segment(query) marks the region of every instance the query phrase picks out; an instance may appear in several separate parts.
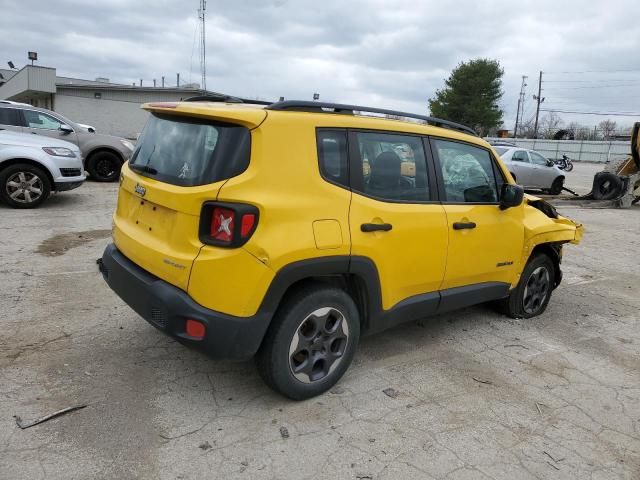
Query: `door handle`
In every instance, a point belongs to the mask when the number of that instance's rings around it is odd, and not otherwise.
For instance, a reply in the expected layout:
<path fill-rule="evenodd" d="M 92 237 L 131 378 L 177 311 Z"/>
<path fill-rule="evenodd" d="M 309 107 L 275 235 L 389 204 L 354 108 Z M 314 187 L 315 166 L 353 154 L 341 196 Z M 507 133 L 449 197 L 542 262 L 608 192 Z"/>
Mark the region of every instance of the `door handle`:
<path fill-rule="evenodd" d="M 364 232 L 384 231 L 388 231 L 392 230 L 392 225 L 387 223 L 377 224 L 379 223 L 365 223 L 361 225 L 361 231 Z"/>
<path fill-rule="evenodd" d="M 455 230 L 472 229 L 476 228 L 476 223 L 474 222 L 457 222 L 453 223 L 453 229 Z"/>

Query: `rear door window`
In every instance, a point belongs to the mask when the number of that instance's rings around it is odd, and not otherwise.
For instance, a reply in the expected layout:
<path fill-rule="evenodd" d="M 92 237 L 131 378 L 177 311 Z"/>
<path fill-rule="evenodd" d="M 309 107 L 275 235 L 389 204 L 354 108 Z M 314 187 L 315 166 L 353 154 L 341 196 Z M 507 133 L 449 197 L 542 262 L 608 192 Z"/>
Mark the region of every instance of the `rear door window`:
<path fill-rule="evenodd" d="M 515 162 L 520 162 L 529 163 L 529 159 L 528 155 L 526 151 L 517 151 L 513 153 L 511 160 Z"/>
<path fill-rule="evenodd" d="M 250 133 L 247 128 L 239 125 L 202 120 L 195 118 L 156 114 L 152 114 L 147 123 L 138 141 L 130 161 L 130 168 L 143 175 L 168 183 L 184 186 L 204 185 L 233 177 L 241 173 L 248 167 L 250 158 Z"/>
<path fill-rule="evenodd" d="M 358 158 L 354 164 L 354 174 L 355 182 L 354 189 L 374 198 L 390 201 L 411 203 L 431 201 L 431 195 L 426 157 L 421 137 L 381 132 L 356 132 L 354 136 L 356 141 Z"/>
<path fill-rule="evenodd" d="M 0 125 L 15 126 L 19 127 L 22 126 L 21 123 L 20 118 L 16 109 L 12 108 L 0 108 Z"/>

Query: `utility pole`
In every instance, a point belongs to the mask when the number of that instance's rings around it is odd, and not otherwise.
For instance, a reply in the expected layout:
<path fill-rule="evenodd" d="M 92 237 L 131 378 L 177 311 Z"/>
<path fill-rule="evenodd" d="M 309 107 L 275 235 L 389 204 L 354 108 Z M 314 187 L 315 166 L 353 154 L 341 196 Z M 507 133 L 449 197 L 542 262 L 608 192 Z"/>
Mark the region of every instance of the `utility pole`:
<path fill-rule="evenodd" d="M 161 81 L 162 88 L 166 87 L 165 86 L 165 78 L 163 75 Z"/>
<path fill-rule="evenodd" d="M 534 100 L 537 100 L 537 105 L 535 122 L 534 131 L 534 138 L 538 138 L 538 127 L 539 117 L 540 105 L 545 99 L 541 97 L 542 85 L 542 76 L 544 72 L 540 71 L 539 76 L 538 95 L 533 96 Z"/>
<path fill-rule="evenodd" d="M 519 96 L 517 108 L 516 121 L 514 129 L 514 138 L 517 138 L 518 127 L 519 123 L 521 105 L 524 111 L 525 88 L 527 85 L 525 80 L 529 77 L 522 75 L 522 81 L 521 88 Z"/>
<path fill-rule="evenodd" d="M 177 73 L 176 79 L 177 83 L 177 88 L 181 87 L 180 86 L 180 73 Z"/>
<path fill-rule="evenodd" d="M 201 46 L 200 53 L 201 75 L 201 87 L 203 90 L 207 90 L 206 83 L 206 46 L 205 23 L 206 0 L 200 0 L 200 6 L 198 12 L 198 16 L 201 23 Z"/>

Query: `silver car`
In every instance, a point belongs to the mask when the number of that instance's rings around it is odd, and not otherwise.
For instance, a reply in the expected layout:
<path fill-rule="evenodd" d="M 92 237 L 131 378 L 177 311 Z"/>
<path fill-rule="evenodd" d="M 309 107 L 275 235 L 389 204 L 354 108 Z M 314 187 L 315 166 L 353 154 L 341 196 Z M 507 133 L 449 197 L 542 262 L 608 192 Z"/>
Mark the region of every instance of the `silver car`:
<path fill-rule="evenodd" d="M 128 140 L 118 137 L 96 133 L 94 128 L 88 125 L 75 123 L 59 114 L 48 110 L 17 102 L 0 101 L 0 129 L 10 130 L 18 132 L 36 134 L 70 142 L 78 146 L 85 160 L 84 166 L 93 180 L 106 182 L 118 180 L 121 165 L 130 157 L 134 147 L 133 143 Z"/>
<path fill-rule="evenodd" d="M 564 185 L 565 176 L 564 172 L 555 165 L 554 162 L 546 158 L 537 152 L 515 146 L 503 145 L 505 146 L 494 146 L 494 148 L 505 164 L 518 184 L 522 185 L 526 189 L 540 189 L 554 195 L 560 194 Z"/>
<path fill-rule="evenodd" d="M 69 142 L 46 137 L 14 132 L 0 129 L 0 200 L 14 208 L 34 208 L 44 202 L 52 191 L 58 192 L 71 190 L 80 186 L 84 182 L 85 178 L 81 153 L 77 146 Z"/>

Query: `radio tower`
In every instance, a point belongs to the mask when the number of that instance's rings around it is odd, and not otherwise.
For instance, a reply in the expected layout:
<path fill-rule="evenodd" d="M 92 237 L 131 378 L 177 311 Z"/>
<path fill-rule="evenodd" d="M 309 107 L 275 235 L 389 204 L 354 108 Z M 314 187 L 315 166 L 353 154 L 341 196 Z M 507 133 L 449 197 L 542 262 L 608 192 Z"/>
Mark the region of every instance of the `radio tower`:
<path fill-rule="evenodd" d="M 207 89 L 206 84 L 206 45 L 205 26 L 205 22 L 206 0 L 200 0 L 200 6 L 198 10 L 198 17 L 201 22 L 201 39 L 200 54 L 201 80 L 201 87 L 204 91 Z"/>
<path fill-rule="evenodd" d="M 527 76 L 522 76 L 522 82 L 518 102 L 515 127 L 514 128 L 514 138 L 517 138 L 518 128 L 520 122 L 520 125 L 522 120 L 521 115 L 523 116 L 524 112 L 525 94 L 525 87 L 527 86 L 526 82 Z"/>

